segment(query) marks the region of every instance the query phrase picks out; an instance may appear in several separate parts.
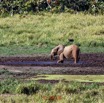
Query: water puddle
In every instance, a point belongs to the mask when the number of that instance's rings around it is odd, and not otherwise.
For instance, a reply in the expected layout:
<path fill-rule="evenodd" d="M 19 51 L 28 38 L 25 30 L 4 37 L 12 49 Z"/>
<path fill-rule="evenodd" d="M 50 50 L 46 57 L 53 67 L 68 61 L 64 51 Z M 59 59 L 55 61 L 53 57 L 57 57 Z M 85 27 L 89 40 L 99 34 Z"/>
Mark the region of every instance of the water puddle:
<path fill-rule="evenodd" d="M 0 63 L 0 65 L 64 65 L 62 64 L 66 65 L 70 64 L 74 64 L 74 62 L 72 61 L 64 61 L 64 63 L 57 63 L 57 61 L 17 61 L 11 62 L 7 61 L 9 62 Z M 80 61 L 76 64 L 78 65 L 85 64 L 85 62 L 81 61 Z"/>

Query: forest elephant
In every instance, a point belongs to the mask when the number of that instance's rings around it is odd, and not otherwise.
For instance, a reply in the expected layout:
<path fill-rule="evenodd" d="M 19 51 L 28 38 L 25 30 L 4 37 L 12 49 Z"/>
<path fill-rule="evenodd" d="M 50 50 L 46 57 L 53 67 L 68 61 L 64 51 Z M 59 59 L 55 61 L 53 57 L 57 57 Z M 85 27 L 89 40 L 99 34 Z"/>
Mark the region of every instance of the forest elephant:
<path fill-rule="evenodd" d="M 78 46 L 74 44 L 71 45 L 67 46 L 66 46 L 63 51 L 59 56 L 59 61 L 58 59 L 57 63 L 63 63 L 65 57 L 66 58 L 68 59 L 72 57 L 74 60 L 75 65 L 79 60 L 79 54 L 80 50 Z"/>
<path fill-rule="evenodd" d="M 52 61 L 57 54 L 59 56 L 63 51 L 65 46 L 63 45 L 59 45 L 57 46 L 51 50 L 51 55 L 50 53 L 51 59 Z"/>

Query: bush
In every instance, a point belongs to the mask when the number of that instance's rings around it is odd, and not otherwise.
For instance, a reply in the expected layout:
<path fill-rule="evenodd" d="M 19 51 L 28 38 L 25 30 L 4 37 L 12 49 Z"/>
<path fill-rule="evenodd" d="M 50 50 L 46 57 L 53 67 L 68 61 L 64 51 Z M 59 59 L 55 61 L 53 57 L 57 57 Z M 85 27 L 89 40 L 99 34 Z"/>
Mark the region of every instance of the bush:
<path fill-rule="evenodd" d="M 16 93 L 23 94 L 27 94 L 28 95 L 36 93 L 38 91 L 39 91 L 41 85 L 40 85 L 37 83 L 27 83 L 29 84 L 26 83 L 18 85 L 18 87 L 16 89 Z"/>
<path fill-rule="evenodd" d="M 0 5 L 1 9 L 1 14 L 6 13 L 10 13 L 8 14 L 12 15 L 16 13 L 19 13 L 20 14 L 25 12 L 36 11 L 36 7 L 37 3 L 36 0 L 24 0 L 26 1 L 22 0 L 8 0 L 10 1 L 6 0 L 2 0 Z"/>
<path fill-rule="evenodd" d="M 30 12 L 34 12 L 46 10 L 48 6 L 46 0 L 1 0 L 0 3 L 0 14 L 3 15 L 10 14 L 12 16 L 14 14 L 18 14 L 16 13 L 21 14 Z M 103 14 L 104 12 L 104 1 L 102 0 L 101 0 L 98 2 L 92 2 L 92 0 L 59 0 L 59 4 L 57 5 L 56 5 L 53 3 L 52 2 L 53 7 L 52 11 L 58 13 L 56 12 L 65 11 L 65 5 L 69 10 L 71 9 L 75 11 L 88 11 L 93 14 L 96 13 L 98 13 Z"/>
<path fill-rule="evenodd" d="M 89 7 L 89 12 L 92 14 L 104 14 L 104 2 L 103 1 L 101 2 L 97 2 L 96 4 L 92 4 L 90 8 Z"/>

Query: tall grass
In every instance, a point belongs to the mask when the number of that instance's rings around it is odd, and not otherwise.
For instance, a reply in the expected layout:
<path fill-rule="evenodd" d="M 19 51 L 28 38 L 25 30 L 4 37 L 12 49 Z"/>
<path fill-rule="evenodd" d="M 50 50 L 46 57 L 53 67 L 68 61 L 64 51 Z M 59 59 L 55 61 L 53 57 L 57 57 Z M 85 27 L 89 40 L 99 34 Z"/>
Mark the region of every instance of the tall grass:
<path fill-rule="evenodd" d="M 60 44 L 68 44 L 68 39 L 72 38 L 76 41 L 73 42 L 82 46 L 81 47 L 85 46 L 88 47 L 96 47 L 100 46 L 104 47 L 104 17 L 103 15 L 99 15 L 95 16 L 93 15 L 80 13 L 76 14 L 62 13 L 58 14 L 46 13 L 39 13 L 41 14 L 31 15 L 26 15 L 20 16 L 22 15 L 16 15 L 12 17 L 0 18 L 0 46 L 4 46 L 6 47 L 14 45 L 16 46 L 20 46 L 20 45 L 24 46 L 24 45 L 28 46 L 32 46 L 45 47 L 49 47 L 54 46 Z"/>
<path fill-rule="evenodd" d="M 91 15 L 85 15 L 80 13 L 78 14 L 71 14 L 67 13 L 55 14 L 45 13 L 42 15 L 43 14 L 37 15 L 28 15 L 22 16 L 16 15 L 12 17 L 0 18 L 0 45 L 5 45 L 3 46 L 12 45 L 43 45 L 47 44 L 52 45 L 52 44 L 57 45 L 55 44 L 63 43 L 64 44 L 68 42 L 68 38 L 72 38 L 75 39 L 75 42 L 79 43 L 82 45 L 91 45 L 88 43 L 94 42 L 98 44 L 96 45 L 104 45 L 104 23 L 104 16 L 102 15 L 95 16 Z"/>

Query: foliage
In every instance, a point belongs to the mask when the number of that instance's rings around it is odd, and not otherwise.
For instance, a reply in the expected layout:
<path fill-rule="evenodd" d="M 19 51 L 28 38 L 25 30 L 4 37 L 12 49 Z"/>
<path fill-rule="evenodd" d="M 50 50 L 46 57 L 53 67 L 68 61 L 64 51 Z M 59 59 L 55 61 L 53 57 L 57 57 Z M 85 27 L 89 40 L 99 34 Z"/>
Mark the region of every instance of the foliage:
<path fill-rule="evenodd" d="M 104 1 L 100 2 L 97 3 L 92 5 L 89 10 L 91 14 L 99 14 L 97 13 L 102 14 L 104 14 Z"/>
<path fill-rule="evenodd" d="M 36 11 L 36 5 L 37 1 L 35 0 L 24 0 L 26 1 L 22 0 L 8 0 L 10 1 L 6 0 L 1 0 L 1 5 L 0 3 L 1 11 L 1 15 L 3 15 L 5 13 L 9 13 L 11 16 L 16 13 L 20 13 L 18 14 L 24 13 L 30 11 Z"/>
<path fill-rule="evenodd" d="M 12 82 L 10 80 L 5 82 L 5 86 L 7 84 L 11 84 L 11 86 L 14 86 L 16 88 L 13 93 L 15 94 L 13 95 L 10 94 L 6 95 L 6 99 L 4 94 L 0 95 L 0 102 L 3 103 L 16 103 L 20 102 L 27 103 L 48 103 L 52 102 L 59 103 L 90 103 L 103 103 L 104 101 L 103 97 L 104 95 L 104 88 L 103 84 L 101 87 L 100 85 L 91 83 L 92 84 L 87 84 L 75 82 L 66 83 L 64 82 L 60 82 L 56 84 L 41 84 L 31 81 L 33 82 L 22 83 L 18 83 L 18 87 L 16 81 L 16 85 L 12 85 L 15 82 Z M 10 91 L 10 88 L 7 88 L 8 87 L 6 86 L 6 90 Z M 2 85 L 4 84 L 2 81 Z M 1 83 L 0 86 L 1 87 Z M 16 93 L 15 91 L 16 89 Z M 8 86 L 10 87 L 9 85 Z M 0 90 L 1 92 L 1 89 Z"/>
<path fill-rule="evenodd" d="M 18 85 L 17 89 L 16 90 L 17 93 L 22 94 L 27 94 L 28 95 L 36 93 L 38 90 L 39 92 L 40 86 L 40 85 L 36 83 L 27 83 L 29 84 L 26 83 Z"/>
<path fill-rule="evenodd" d="M 58 93 L 64 92 L 69 93 L 78 93 L 80 90 L 80 92 L 83 91 L 95 89 L 99 89 L 99 86 L 95 83 L 89 84 L 91 85 L 87 85 L 83 84 L 82 86 L 82 83 L 75 82 L 71 82 L 71 84 L 60 81 L 60 82 L 54 85 L 46 84 L 42 84 L 35 82 L 32 81 L 28 82 L 21 82 L 17 80 L 12 78 L 13 79 L 9 78 L 11 79 L 6 79 L 0 82 L 0 93 L 3 94 L 7 93 L 12 94 L 10 93 L 14 94 L 18 93 L 16 94 L 25 94 L 30 95 L 38 93 L 39 91 L 43 91 L 44 92 L 49 91 L 53 92 L 57 94 Z"/>
<path fill-rule="evenodd" d="M 46 10 L 48 10 L 48 6 L 46 0 L 1 0 L 0 3 L 0 14 L 3 16 L 7 14 L 10 14 L 11 16 L 18 13 L 18 14 L 22 14 L 30 12 L 36 12 Z M 98 13 L 103 14 L 104 12 L 104 3 L 103 1 L 93 2 L 96 0 L 59 0 L 59 4 L 57 5 L 52 6 L 57 9 L 53 9 L 52 11 L 56 12 L 56 11 L 58 12 L 63 11 L 61 12 L 65 11 L 65 7 L 69 9 L 68 11 L 70 11 L 70 9 L 72 9 L 76 11 L 87 11 L 93 13 Z"/>

